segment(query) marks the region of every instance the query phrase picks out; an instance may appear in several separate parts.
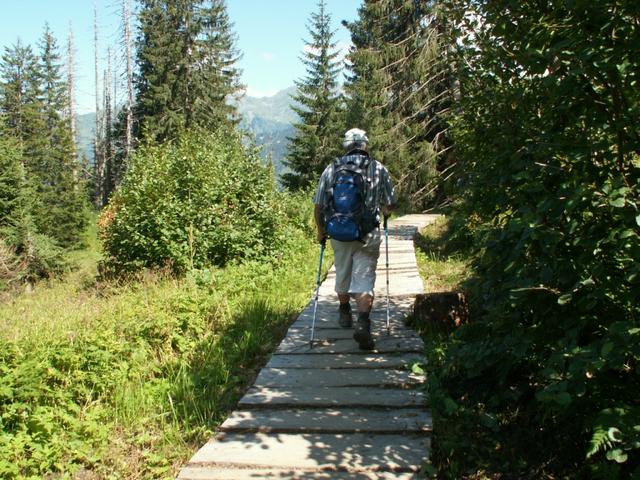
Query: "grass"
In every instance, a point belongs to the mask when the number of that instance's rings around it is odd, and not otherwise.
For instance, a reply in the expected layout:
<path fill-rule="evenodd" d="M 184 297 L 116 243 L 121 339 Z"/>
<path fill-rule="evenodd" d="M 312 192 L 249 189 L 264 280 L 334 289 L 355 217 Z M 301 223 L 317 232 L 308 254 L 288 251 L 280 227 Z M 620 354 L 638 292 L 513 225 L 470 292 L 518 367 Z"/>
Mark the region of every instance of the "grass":
<path fill-rule="evenodd" d="M 456 222 L 447 217 L 440 217 L 436 222 L 424 228 L 418 235 L 415 240 L 418 269 L 424 284 L 426 293 L 463 291 L 465 282 L 472 274 L 469 250 L 463 241 L 459 240 Z M 422 467 L 425 478 L 460 478 L 466 480 L 488 480 L 493 477 L 487 476 L 480 470 L 462 475 L 452 472 L 452 466 L 448 463 L 450 459 L 442 451 L 441 445 L 447 438 L 449 428 L 440 415 L 441 410 L 439 405 L 433 403 L 431 407 L 434 425 L 434 430 L 429 462 Z M 426 371 L 429 379 L 426 386 L 427 393 L 434 403 L 437 399 L 431 385 L 431 377 L 435 376 L 451 340 L 450 332 L 434 322 L 426 322 L 420 325 L 415 325 L 425 343 Z"/>
<path fill-rule="evenodd" d="M 464 250 L 457 248 L 459 245 L 451 240 L 452 232 L 452 226 L 450 220 L 445 217 L 440 217 L 432 224 L 424 228 L 418 235 L 415 241 L 418 270 L 423 281 L 426 293 L 454 291 L 460 290 L 462 284 L 467 277 L 469 272 L 470 259 Z"/>
<path fill-rule="evenodd" d="M 77 267 L 63 278 L 40 283 L 32 294 L 16 294 L 0 306 L 0 478 L 174 478 L 178 468 L 203 444 L 235 404 L 284 333 L 289 323 L 311 297 L 317 268 L 317 246 L 305 237 L 292 238 L 290 250 L 278 260 L 193 271 L 180 280 L 160 272 L 148 272 L 130 283 L 95 283 L 96 263 L 100 255 L 94 231 L 89 233 L 89 249 L 73 253 Z"/>

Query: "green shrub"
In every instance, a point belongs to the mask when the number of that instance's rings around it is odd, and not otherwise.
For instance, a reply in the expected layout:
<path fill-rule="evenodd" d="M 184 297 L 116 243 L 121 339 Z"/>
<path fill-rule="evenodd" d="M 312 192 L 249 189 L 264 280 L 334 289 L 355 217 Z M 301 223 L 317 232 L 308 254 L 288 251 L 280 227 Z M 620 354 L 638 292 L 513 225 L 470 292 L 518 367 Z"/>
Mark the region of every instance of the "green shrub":
<path fill-rule="evenodd" d="M 142 478 L 147 479 L 174 478 L 177 469 L 206 440 L 236 402 L 283 333 L 294 314 L 300 311 L 311 295 L 317 264 L 318 245 L 312 240 L 312 206 L 309 195 L 273 194 L 285 214 L 279 218 L 275 235 L 279 250 L 266 257 L 189 270 L 178 278 L 163 272 L 140 272 L 137 281 L 90 283 L 75 275 L 46 283 L 30 295 L 16 295 L 11 302 L 0 303 L 0 478 Z"/>
<path fill-rule="evenodd" d="M 105 268 L 118 272 L 134 271 L 141 268 L 170 265 L 176 271 L 225 264 L 232 260 L 241 259 L 263 258 L 276 252 L 281 246 L 278 228 L 282 221 L 277 192 L 269 169 L 262 164 L 256 151 L 243 146 L 240 134 L 231 130 L 223 129 L 213 133 L 200 131 L 186 132 L 176 141 L 160 145 L 150 144 L 140 147 L 131 160 L 123 183 L 101 217 L 102 236 L 106 258 Z"/>
<path fill-rule="evenodd" d="M 640 382 L 640 262 L 640 165 L 638 161 L 640 49 L 636 1 L 554 2 L 542 6 L 533 2 L 468 2 L 456 2 L 449 16 L 475 32 L 460 44 L 462 102 L 454 127 L 465 183 L 466 213 L 477 217 L 482 224 L 475 279 L 469 286 L 475 305 L 473 323 L 458 330 L 447 344 L 441 361 L 430 363 L 430 386 L 435 417 L 439 417 L 439 455 L 462 464 L 497 468 L 516 477 L 533 476 L 543 468 L 556 474 L 587 478 L 617 471 L 609 478 L 638 476 L 638 386 Z"/>

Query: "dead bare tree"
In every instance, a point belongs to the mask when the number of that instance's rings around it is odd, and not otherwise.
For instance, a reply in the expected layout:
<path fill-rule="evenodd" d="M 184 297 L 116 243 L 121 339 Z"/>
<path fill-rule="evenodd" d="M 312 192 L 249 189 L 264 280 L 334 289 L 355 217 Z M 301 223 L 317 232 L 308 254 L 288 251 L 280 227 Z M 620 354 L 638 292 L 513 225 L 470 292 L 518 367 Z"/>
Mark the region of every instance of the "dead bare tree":
<path fill-rule="evenodd" d="M 70 22 L 67 38 L 67 93 L 69 126 L 73 140 L 72 145 L 73 153 L 71 161 L 73 162 L 72 166 L 72 170 L 75 187 L 77 189 L 79 176 L 78 171 L 78 158 L 76 144 L 76 132 L 74 100 L 74 76 L 73 43 L 73 34 Z"/>
<path fill-rule="evenodd" d="M 100 105 L 99 86 L 100 82 L 99 71 L 98 29 L 97 14 L 97 8 L 94 4 L 94 35 L 95 85 L 95 114 L 96 116 L 94 138 L 94 167 L 95 203 L 98 208 L 103 206 L 104 194 L 105 162 L 103 151 Z"/>
<path fill-rule="evenodd" d="M 131 39 L 130 18 L 131 14 L 130 5 L 130 0 L 123 0 L 124 42 L 126 61 L 127 100 L 126 107 L 125 132 L 125 159 L 129 158 L 133 148 L 132 130 L 133 116 L 132 107 L 133 109 L 133 93 L 132 70 Z"/>
<path fill-rule="evenodd" d="M 112 101 L 111 89 L 112 69 L 112 56 L 111 49 L 109 46 L 107 56 L 107 68 L 103 76 L 103 96 L 104 102 L 102 124 L 103 128 L 102 149 L 104 165 L 104 173 L 102 191 L 102 205 L 106 205 L 114 185 L 114 171 L 113 164 L 114 160 L 113 141 L 112 142 L 113 132 Z"/>
<path fill-rule="evenodd" d="M 70 23 L 67 38 L 67 85 L 68 107 L 68 113 L 71 132 L 75 138 L 76 133 L 74 103 L 74 71 L 73 48 L 73 33 Z"/>

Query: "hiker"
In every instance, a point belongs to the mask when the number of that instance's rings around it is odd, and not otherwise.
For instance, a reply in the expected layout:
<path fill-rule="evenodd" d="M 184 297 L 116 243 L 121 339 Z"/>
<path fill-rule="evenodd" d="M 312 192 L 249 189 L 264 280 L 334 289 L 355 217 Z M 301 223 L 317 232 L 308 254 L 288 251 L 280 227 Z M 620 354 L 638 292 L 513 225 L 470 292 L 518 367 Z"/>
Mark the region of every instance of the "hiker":
<path fill-rule="evenodd" d="M 342 328 L 353 327 L 353 316 L 349 298 L 354 297 L 357 305 L 358 315 L 353 337 L 361 350 L 372 350 L 375 345 L 370 329 L 370 314 L 373 302 L 377 263 L 380 251 L 381 239 L 380 229 L 381 211 L 386 218 L 395 207 L 396 197 L 387 169 L 379 162 L 369 156 L 369 141 L 365 131 L 354 127 L 345 133 L 343 143 L 346 154 L 328 165 L 322 174 L 314 198 L 317 239 L 323 245 L 329 236 L 333 248 L 336 273 L 335 289 L 339 300 L 339 323 Z"/>

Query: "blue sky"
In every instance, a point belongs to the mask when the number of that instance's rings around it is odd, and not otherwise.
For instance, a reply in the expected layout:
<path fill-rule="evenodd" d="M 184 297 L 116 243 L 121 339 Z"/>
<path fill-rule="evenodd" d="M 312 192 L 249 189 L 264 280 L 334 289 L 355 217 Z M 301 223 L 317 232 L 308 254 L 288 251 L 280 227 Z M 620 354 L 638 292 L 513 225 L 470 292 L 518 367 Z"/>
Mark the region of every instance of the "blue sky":
<path fill-rule="evenodd" d="M 121 0 L 4 0 L 0 19 L 0 45 L 3 53 L 5 47 L 14 44 L 19 36 L 23 44 L 31 44 L 34 48 L 42 34 L 44 25 L 47 21 L 62 51 L 66 51 L 66 39 L 70 23 L 74 34 L 76 83 L 75 94 L 79 114 L 94 110 L 93 21 L 94 3 L 98 12 L 101 71 L 106 67 L 106 52 L 109 45 L 114 52 L 114 64 L 119 71 L 123 70 L 120 15 L 121 9 Z M 303 39 L 309 39 L 307 27 L 311 13 L 317 11 L 317 0 L 227 0 L 228 12 L 238 38 L 237 45 L 243 56 L 239 63 L 242 72 L 242 81 L 247 87 L 247 94 L 257 96 L 270 95 L 292 85 L 294 80 L 304 76 L 305 70 L 299 59 L 304 47 Z M 335 38 L 340 48 L 347 49 L 349 44 L 349 34 L 339 22 L 356 19 L 361 0 L 326 0 L 327 10 L 331 15 L 333 26 L 336 31 Z"/>

